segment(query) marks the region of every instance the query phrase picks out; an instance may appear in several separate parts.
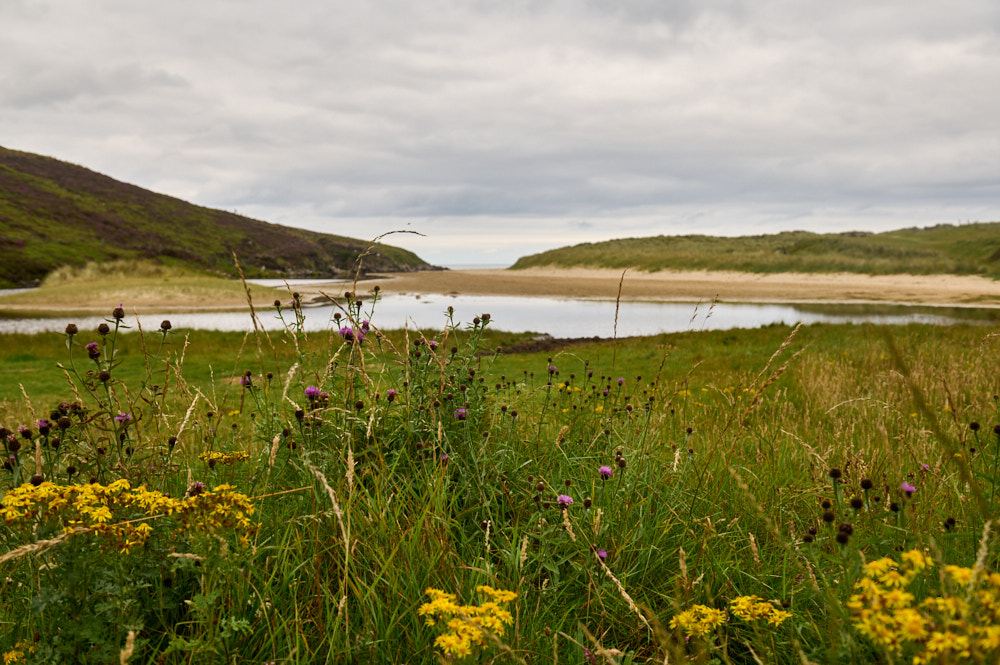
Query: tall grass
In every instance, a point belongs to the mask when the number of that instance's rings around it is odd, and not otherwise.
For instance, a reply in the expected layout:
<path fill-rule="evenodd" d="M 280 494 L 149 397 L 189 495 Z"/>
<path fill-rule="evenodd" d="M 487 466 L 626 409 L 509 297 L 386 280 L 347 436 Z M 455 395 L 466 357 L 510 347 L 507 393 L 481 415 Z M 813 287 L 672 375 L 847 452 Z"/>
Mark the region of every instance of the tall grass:
<path fill-rule="evenodd" d="M 930 658 L 929 662 L 992 662 L 998 651 L 987 639 L 1000 623 L 994 608 L 995 536 L 1000 381 L 994 371 L 1000 339 L 984 328 L 819 326 L 667 335 L 520 355 L 500 353 L 486 313 L 468 327 L 380 333 L 370 303 L 347 305 L 328 333 L 307 335 L 298 324 L 302 310 L 284 311 L 286 332 L 230 337 L 196 379 L 187 374 L 196 345 L 211 339 L 152 329 L 143 337 L 118 334 L 113 316 L 105 337 L 85 330 L 72 337 L 61 362 L 71 380 L 59 402 L 37 396 L 7 428 L 6 506 L 22 493 L 73 485 L 107 488 L 119 480 L 187 502 L 173 514 L 145 512 L 118 488 L 106 525 L 149 523 L 152 531 L 140 545 L 49 500 L 29 519 L 7 510 L 0 545 L 0 649 L 27 662 L 112 662 L 133 634 L 130 662 L 432 662 L 447 655 L 470 662 L 784 662 L 855 663 Z M 917 627 L 891 644 L 870 633 L 875 617 L 857 608 L 883 602 L 881 580 L 868 563 L 884 558 L 903 571 Z M 218 525 L 199 513 L 221 485 L 230 485 L 254 506 L 250 524 L 241 524 L 238 499 L 217 509 Z M 479 586 L 515 592 L 508 623 L 498 607 L 489 626 L 475 619 L 491 598 Z M 933 635 L 970 639 L 966 652 L 941 650 Z M 915 550 L 935 561 L 931 574 L 900 557 Z M 432 604 L 451 620 L 428 625 Z M 935 608 L 964 602 L 958 619 Z"/>

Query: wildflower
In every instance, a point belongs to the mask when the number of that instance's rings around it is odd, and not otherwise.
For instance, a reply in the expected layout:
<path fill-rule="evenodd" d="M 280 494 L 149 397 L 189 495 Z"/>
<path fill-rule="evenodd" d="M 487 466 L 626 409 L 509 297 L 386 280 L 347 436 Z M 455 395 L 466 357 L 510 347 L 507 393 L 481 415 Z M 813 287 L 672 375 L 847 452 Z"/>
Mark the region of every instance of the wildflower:
<path fill-rule="evenodd" d="M 346 341 L 352 341 L 356 339 L 358 343 L 363 343 L 365 336 L 365 331 L 360 329 L 356 331 L 352 328 L 346 326 L 339 329 L 338 334 Z"/>
<path fill-rule="evenodd" d="M 747 622 L 752 622 L 762 619 L 766 620 L 769 625 L 778 626 L 791 616 L 788 612 L 778 609 L 770 602 L 764 600 L 755 595 L 737 597 L 730 602 L 730 611 L 739 618 Z"/>
<path fill-rule="evenodd" d="M 249 458 L 249 454 L 242 451 L 238 451 L 230 453 L 224 453 L 212 451 L 199 454 L 199 459 L 203 460 L 211 467 L 218 465 L 224 465 L 229 466 L 239 461 L 243 461 Z"/>
<path fill-rule="evenodd" d="M 161 332 L 165 333 L 172 329 L 172 325 L 170 321 L 165 319 L 161 322 L 160 327 Z"/>
<path fill-rule="evenodd" d="M 96 342 L 91 342 L 86 345 L 85 348 L 87 351 L 90 359 L 95 360 L 100 357 L 100 350 Z"/>
<path fill-rule="evenodd" d="M 454 413 L 454 419 L 462 421 L 467 419 L 468 413 L 467 409 L 463 408 L 458 408 Z"/>
<path fill-rule="evenodd" d="M 568 495 L 559 494 L 557 498 L 557 502 L 559 503 L 562 508 L 566 508 L 574 503 L 573 498 Z"/>
<path fill-rule="evenodd" d="M 596 552 L 597 556 L 601 559 L 604 560 L 607 558 L 608 554 L 606 550 L 602 549 L 598 549 Z"/>
<path fill-rule="evenodd" d="M 906 496 L 910 496 L 916 491 L 916 487 L 905 481 L 900 484 L 900 489 L 908 495 Z"/>
<path fill-rule="evenodd" d="M 555 373 L 558 369 L 553 365 L 549 365 L 548 367 L 548 371 L 550 375 Z"/>
<path fill-rule="evenodd" d="M 613 469 L 609 466 L 603 465 L 599 467 L 598 472 L 602 479 L 605 480 L 610 479 L 613 475 Z"/>
<path fill-rule="evenodd" d="M 428 588 L 425 593 L 431 598 L 430 602 L 423 604 L 418 610 L 418 615 L 426 617 L 425 621 L 428 626 L 434 626 L 441 622 L 448 630 L 435 640 L 435 644 L 448 658 L 461 658 L 471 655 L 473 648 L 485 646 L 487 642 L 487 631 L 500 638 L 505 632 L 506 626 L 513 623 L 513 615 L 505 608 L 506 604 L 516 599 L 517 593 L 480 585 L 476 590 L 490 598 L 479 605 L 459 605 L 456 595 L 432 588 Z"/>
<path fill-rule="evenodd" d="M 125 314 L 123 307 L 123 303 L 120 303 L 119 306 L 113 309 L 112 316 L 117 322 L 124 318 Z"/>
<path fill-rule="evenodd" d="M 97 331 L 101 336 L 105 336 L 110 333 L 110 328 L 107 323 L 102 323 L 98 325 Z"/>
<path fill-rule="evenodd" d="M 70 337 L 71 337 L 79 333 L 78 326 L 74 323 L 68 323 L 65 329 L 65 334 Z"/>
<path fill-rule="evenodd" d="M 623 377 L 619 377 L 617 380 L 617 382 L 618 386 L 622 386 L 625 380 Z"/>
<path fill-rule="evenodd" d="M 50 422 L 44 419 L 42 419 L 37 421 L 37 425 L 40 435 L 44 436 L 48 435 L 51 428 Z"/>
<path fill-rule="evenodd" d="M 386 400 L 389 402 L 395 401 L 394 400 L 397 394 L 397 391 L 393 389 L 389 389 L 386 393 Z"/>
<path fill-rule="evenodd" d="M 695 605 L 672 618 L 669 625 L 673 629 L 680 628 L 687 637 L 705 636 L 726 622 L 726 612 L 703 605 Z"/>
<path fill-rule="evenodd" d="M 240 385 L 248 388 L 252 386 L 252 374 L 250 370 L 246 370 L 246 371 L 240 378 Z"/>
<path fill-rule="evenodd" d="M 318 398 L 320 394 L 319 388 L 315 386 L 309 386 L 305 388 L 304 395 L 311 401 L 312 401 Z"/>
<path fill-rule="evenodd" d="M 116 423 L 123 424 L 128 424 L 132 420 L 132 416 L 130 413 L 126 413 L 122 412 L 117 415 L 114 419 Z"/>

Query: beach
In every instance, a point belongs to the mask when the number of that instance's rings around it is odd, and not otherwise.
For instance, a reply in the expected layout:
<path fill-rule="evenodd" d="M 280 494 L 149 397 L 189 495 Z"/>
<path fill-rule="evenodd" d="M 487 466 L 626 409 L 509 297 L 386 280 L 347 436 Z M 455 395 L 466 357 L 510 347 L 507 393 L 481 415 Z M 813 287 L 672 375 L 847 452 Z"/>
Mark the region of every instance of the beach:
<path fill-rule="evenodd" d="M 510 295 L 549 297 L 615 299 L 621 291 L 621 299 L 641 301 L 708 301 L 774 303 L 885 303 L 985 307 L 1000 306 L 1000 281 L 977 276 L 933 275 L 876 275 L 811 273 L 807 274 L 785 273 L 765 274 L 709 271 L 664 271 L 653 273 L 634 270 L 544 268 L 513 271 L 504 269 L 431 271 L 380 275 L 356 284 L 358 294 L 370 293 L 375 284 L 386 294 Z M 298 288 L 302 295 L 335 294 L 339 291 L 320 286 Z"/>

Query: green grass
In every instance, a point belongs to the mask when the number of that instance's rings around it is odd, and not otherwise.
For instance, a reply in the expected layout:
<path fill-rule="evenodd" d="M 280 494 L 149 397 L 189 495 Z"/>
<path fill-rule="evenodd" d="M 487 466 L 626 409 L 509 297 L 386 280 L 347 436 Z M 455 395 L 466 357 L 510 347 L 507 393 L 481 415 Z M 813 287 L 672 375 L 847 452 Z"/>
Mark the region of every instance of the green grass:
<path fill-rule="evenodd" d="M 59 520 L 9 523 L 0 533 L 0 555 L 26 545 L 38 547 L 0 564 L 0 651 L 33 644 L 35 657 L 65 662 L 112 662 L 135 630 L 133 663 L 314 662 L 434 662 L 443 625 L 429 626 L 418 613 L 428 586 L 455 594 L 462 603 L 480 602 L 473 588 L 484 584 L 518 593 L 503 635 L 474 647 L 468 662 L 586 662 L 585 647 L 605 662 L 841 663 L 900 662 L 927 648 L 914 639 L 894 658 L 862 633 L 848 602 L 865 562 L 917 548 L 935 558 L 937 567 L 909 588 L 918 598 L 963 596 L 938 574 L 945 563 L 997 569 L 995 535 L 980 543 L 985 524 L 996 517 L 1000 378 L 994 372 L 1000 339 L 983 326 L 873 328 L 849 325 L 700 332 L 577 344 L 535 353 L 495 353 L 527 339 L 483 330 L 370 333 L 359 347 L 334 334 L 302 335 L 293 327 L 269 336 L 177 331 L 163 335 L 79 333 L 70 356 L 63 335 L 7 336 L 0 345 L 4 427 L 31 426 L 44 478 L 59 483 L 92 478 L 106 485 L 119 478 L 180 498 L 197 480 L 209 488 L 228 482 L 254 500 L 253 529 L 228 526 L 206 535 L 167 515 L 153 520 L 150 540 L 123 553 L 99 534 L 79 534 L 37 546 L 59 534 Z M 670 620 L 698 604 L 725 609 L 731 599 L 751 595 L 786 604 L 791 617 L 777 627 L 734 618 L 705 637 L 688 638 Z M 55 363 L 65 365 L 86 412 L 71 410 L 57 450 L 38 433 L 35 421 L 78 397 Z M 34 454 L 26 443 L 2 480 L 11 489 L 35 472 Z M 970 606 L 952 632 L 1000 622 L 987 606 Z M 247 452 L 248 460 L 210 468 L 198 454 Z M 976 642 L 970 652 L 991 663 L 997 652 Z M 846 546 L 835 541 L 839 523 L 853 525 Z M 312 385 L 329 395 L 311 402 L 304 391 Z M 574 498 L 564 514 L 557 506 L 559 494 Z M 903 480 L 918 488 L 912 498 L 900 493 Z M 830 501 L 833 523 L 824 522 L 822 501 Z M 609 481 L 597 475 L 602 464 L 615 469 Z M 83 348 L 99 341 L 97 361 Z M 133 416 L 126 426 L 114 419 L 123 411 Z M 115 520 L 137 515 L 116 507 Z"/>
<path fill-rule="evenodd" d="M 767 235 L 730 238 L 703 236 L 661 236 L 649 238 L 632 238 L 574 245 L 520 258 L 512 267 L 516 269 L 551 266 L 566 267 L 633 268 L 650 271 L 669 270 L 730 270 L 759 273 L 788 272 L 845 272 L 875 274 L 975 274 L 995 277 L 1000 274 L 1000 222 L 915 228 L 879 233 L 818 234 L 800 231 Z"/>
<path fill-rule="evenodd" d="M 50 273 L 39 287 L 32 290 L 0 296 L 0 304 L 12 317 L 20 307 L 25 316 L 38 316 L 41 309 L 45 316 L 70 316 L 76 313 L 107 313 L 120 302 L 129 303 L 128 307 L 165 312 L 209 308 L 247 309 L 246 287 L 250 290 L 255 303 L 269 305 L 274 299 L 289 300 L 287 289 L 275 289 L 254 285 L 245 286 L 241 281 L 208 274 L 180 266 L 168 267 L 147 259 L 115 260 L 102 264 L 87 263 L 81 266 L 64 266 Z"/>
<path fill-rule="evenodd" d="M 120 182 L 78 166 L 42 156 L 0 147 L 0 288 L 37 285 L 49 272 L 63 266 L 79 266 L 88 261 L 105 262 L 120 259 L 155 259 L 170 267 L 181 266 L 230 275 L 235 252 L 248 277 L 331 277 L 354 272 L 362 255 L 362 268 L 367 271 L 424 269 L 430 267 L 412 252 L 385 244 L 275 225 L 223 211 L 206 208 Z"/>

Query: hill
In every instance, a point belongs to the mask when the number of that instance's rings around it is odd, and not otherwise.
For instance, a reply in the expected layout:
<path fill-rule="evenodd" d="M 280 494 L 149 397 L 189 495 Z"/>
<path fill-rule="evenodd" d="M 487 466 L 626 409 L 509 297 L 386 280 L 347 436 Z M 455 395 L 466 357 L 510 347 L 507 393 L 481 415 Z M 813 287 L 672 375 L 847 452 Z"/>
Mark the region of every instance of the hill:
<path fill-rule="evenodd" d="M 520 258 L 511 268 L 516 269 L 545 266 L 572 267 L 633 268 L 649 271 L 668 270 L 730 270 L 761 273 L 788 272 L 844 272 L 874 274 L 946 274 L 1000 276 L 1000 222 L 912 228 L 880 233 L 857 232 L 822 234 L 801 231 L 729 238 L 698 235 L 619 239 L 560 248 Z"/>
<path fill-rule="evenodd" d="M 247 277 L 336 277 L 354 269 L 357 258 L 369 249 L 370 243 L 362 240 L 290 228 L 200 206 L 134 186 L 78 166 L 47 157 L 0 147 L 0 287 L 34 286 L 56 268 L 111 260 L 153 258 L 171 266 L 179 264 L 201 270 L 232 275 L 234 251 Z M 364 258 L 363 267 L 368 272 L 433 269 L 412 252 L 379 244 Z"/>

